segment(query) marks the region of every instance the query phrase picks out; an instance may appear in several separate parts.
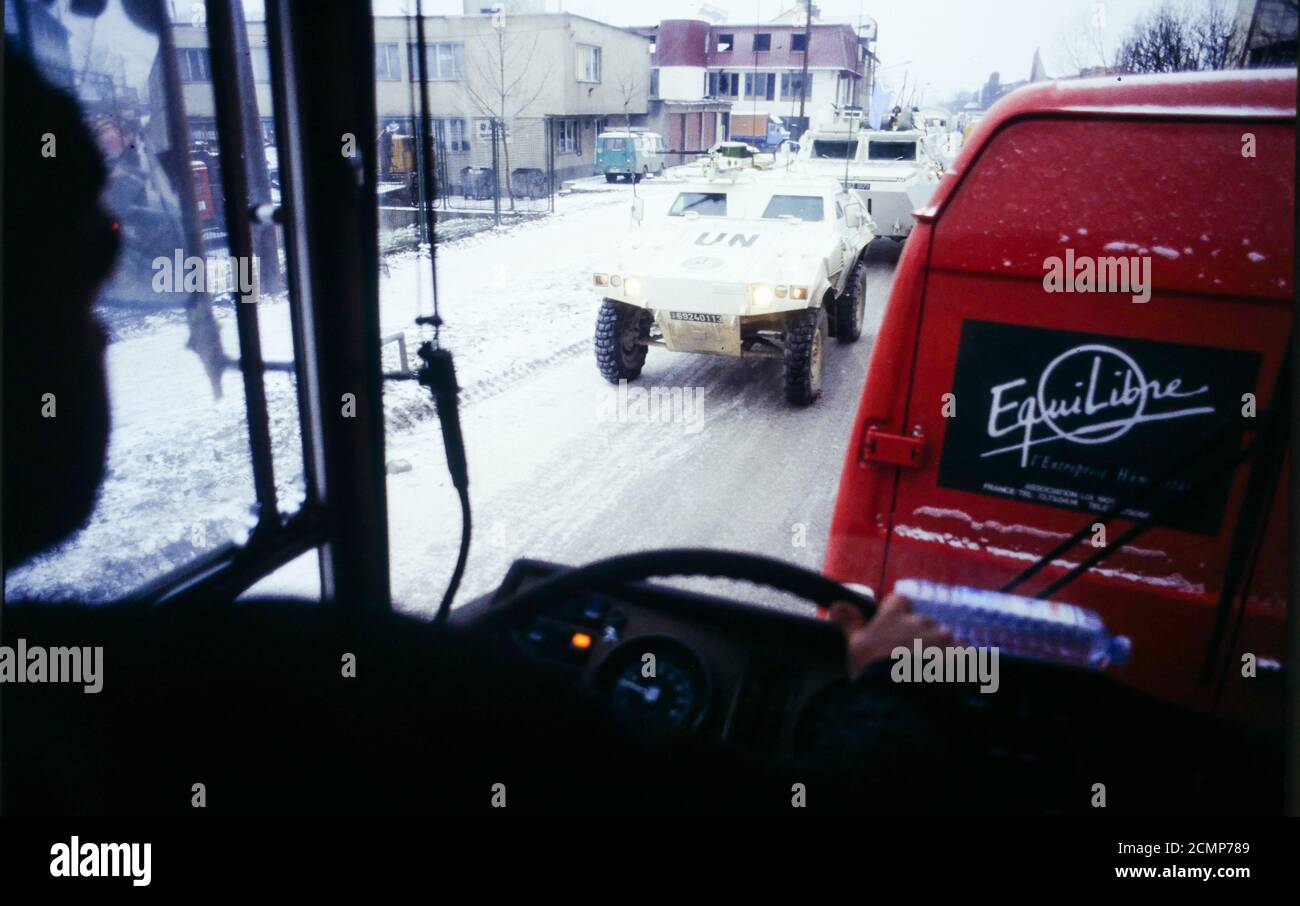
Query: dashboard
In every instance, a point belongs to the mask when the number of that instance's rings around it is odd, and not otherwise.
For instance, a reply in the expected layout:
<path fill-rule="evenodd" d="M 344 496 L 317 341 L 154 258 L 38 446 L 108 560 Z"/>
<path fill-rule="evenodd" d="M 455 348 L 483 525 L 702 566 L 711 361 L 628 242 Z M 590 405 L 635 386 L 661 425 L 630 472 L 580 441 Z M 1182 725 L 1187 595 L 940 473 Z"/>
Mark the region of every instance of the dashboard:
<path fill-rule="evenodd" d="M 696 735 L 773 759 L 812 754 L 846 777 L 859 776 L 868 757 L 878 773 L 921 771 L 937 803 L 974 802 L 980 810 L 1090 813 L 1090 786 L 1103 776 L 1117 807 L 1141 811 L 1198 808 L 1269 813 L 1277 801 L 1282 751 L 1280 735 L 1261 736 L 1155 700 L 1101 673 L 1009 657 L 1001 658 L 998 695 L 986 695 L 951 684 L 911 687 L 891 682 L 888 673 L 846 684 L 844 641 L 838 627 L 824 620 L 640 581 L 597 583 L 591 566 L 574 570 L 539 560 L 517 560 L 495 592 L 452 611 L 452 622 L 504 641 L 511 653 L 566 672 L 628 727 L 657 740 Z M 671 574 L 716 575 L 723 552 L 708 552 L 690 564 L 691 551 L 671 550 L 632 556 L 662 556 L 656 567 Z"/>
<path fill-rule="evenodd" d="M 511 567 L 500 587 L 490 597 L 456 609 L 455 621 L 497 617 L 515 644 L 529 657 L 567 669 L 622 721 L 635 730 L 664 738 L 686 733 L 703 734 L 751 750 L 776 754 L 791 752 L 822 693 L 844 680 L 844 641 L 837 627 L 815 618 L 646 583 L 630 583 L 615 594 L 588 593 L 529 614 L 505 613 L 505 605 L 514 595 L 561 569 L 556 564 L 522 559 Z"/>

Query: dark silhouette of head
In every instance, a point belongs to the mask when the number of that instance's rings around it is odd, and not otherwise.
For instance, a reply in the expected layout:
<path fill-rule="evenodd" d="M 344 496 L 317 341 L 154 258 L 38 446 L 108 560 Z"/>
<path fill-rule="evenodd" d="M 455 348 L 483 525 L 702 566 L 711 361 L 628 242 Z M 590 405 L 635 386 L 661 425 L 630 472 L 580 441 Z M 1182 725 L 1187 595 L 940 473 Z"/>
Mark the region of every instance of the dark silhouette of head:
<path fill-rule="evenodd" d="M 104 165 L 73 100 L 47 84 L 19 48 L 6 41 L 4 121 L 3 376 L 3 558 L 6 569 L 69 535 L 89 518 L 103 473 L 109 427 L 109 411 L 104 369 L 104 334 L 91 309 L 99 286 L 112 269 L 119 242 L 116 224 L 98 203 L 105 179 Z"/>

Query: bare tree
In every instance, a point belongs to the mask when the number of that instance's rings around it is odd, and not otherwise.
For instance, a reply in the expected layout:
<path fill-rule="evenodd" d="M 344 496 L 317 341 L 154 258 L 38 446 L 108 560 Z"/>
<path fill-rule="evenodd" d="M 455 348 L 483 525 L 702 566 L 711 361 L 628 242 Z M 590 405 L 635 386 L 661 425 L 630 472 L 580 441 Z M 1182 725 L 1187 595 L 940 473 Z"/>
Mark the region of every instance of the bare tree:
<path fill-rule="evenodd" d="M 1104 6 L 1097 5 L 1090 10 L 1083 11 L 1064 27 L 1058 36 L 1056 55 L 1064 70 L 1078 72 L 1106 67 L 1110 56 L 1106 46 L 1108 33 Z"/>
<path fill-rule="evenodd" d="M 541 34 L 536 28 L 529 33 L 509 25 L 503 13 L 494 14 L 492 32 L 478 36 L 477 53 L 472 54 L 474 77 L 466 79 L 463 84 L 467 98 L 479 112 L 498 122 L 497 137 L 502 143 L 504 167 L 511 209 L 514 210 L 515 198 L 510 179 L 510 148 L 507 139 L 514 120 L 528 110 L 542 94 L 552 71 L 549 62 L 544 69 L 536 66 Z"/>
<path fill-rule="evenodd" d="M 625 127 L 630 131 L 631 126 L 630 117 L 630 109 L 633 101 L 637 99 L 642 90 L 642 81 L 630 66 L 621 71 L 616 81 L 616 86 L 618 90 L 625 121 Z"/>
<path fill-rule="evenodd" d="M 1179 6 L 1166 2 L 1135 23 L 1120 45 L 1114 63 L 1116 71 L 1136 73 L 1164 73 L 1227 68 L 1229 64 L 1232 17 L 1218 0 L 1208 0 L 1199 9 Z"/>

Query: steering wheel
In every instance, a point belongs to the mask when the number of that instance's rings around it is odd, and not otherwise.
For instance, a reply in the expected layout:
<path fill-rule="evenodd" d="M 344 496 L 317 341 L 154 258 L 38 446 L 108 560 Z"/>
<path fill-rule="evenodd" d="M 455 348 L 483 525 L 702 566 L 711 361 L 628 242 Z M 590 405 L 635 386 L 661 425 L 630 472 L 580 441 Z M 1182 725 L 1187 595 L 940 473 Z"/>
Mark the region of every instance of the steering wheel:
<path fill-rule="evenodd" d="M 513 596 L 502 606 L 501 611 L 516 616 L 530 616 L 548 607 L 587 593 L 613 592 L 626 583 L 655 578 L 698 576 L 746 581 L 783 591 L 824 607 L 842 601 L 855 606 L 869 619 L 875 614 L 876 603 L 873 599 L 817 572 L 777 559 L 753 554 L 704 548 L 668 548 L 614 556 L 561 572 L 538 582 Z"/>

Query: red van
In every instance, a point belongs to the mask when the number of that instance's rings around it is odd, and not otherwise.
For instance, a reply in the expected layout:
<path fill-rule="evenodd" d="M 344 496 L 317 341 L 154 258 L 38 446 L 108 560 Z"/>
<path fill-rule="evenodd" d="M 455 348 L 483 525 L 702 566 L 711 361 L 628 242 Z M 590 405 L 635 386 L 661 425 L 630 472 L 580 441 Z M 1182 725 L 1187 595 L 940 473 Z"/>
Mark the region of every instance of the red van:
<path fill-rule="evenodd" d="M 901 256 L 846 455 L 825 564 L 828 575 L 886 592 L 905 576 L 1050 598 L 1094 608 L 1113 632 L 1131 637 L 1133 655 L 1116 676 L 1163 699 L 1259 723 L 1281 726 L 1289 535 L 1287 418 L 1295 223 L 1295 69 L 1064 81 L 1022 88 L 991 109 L 918 220 Z"/>

